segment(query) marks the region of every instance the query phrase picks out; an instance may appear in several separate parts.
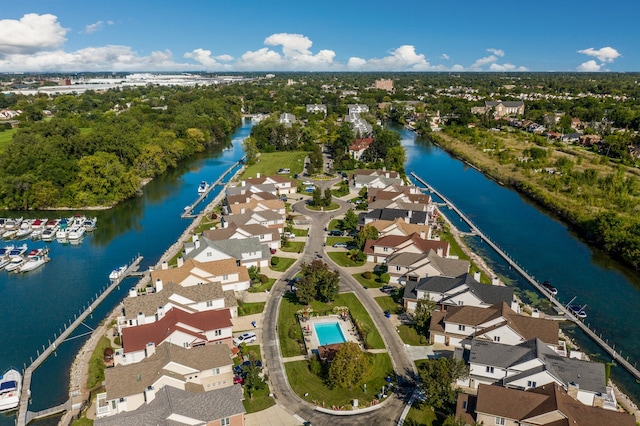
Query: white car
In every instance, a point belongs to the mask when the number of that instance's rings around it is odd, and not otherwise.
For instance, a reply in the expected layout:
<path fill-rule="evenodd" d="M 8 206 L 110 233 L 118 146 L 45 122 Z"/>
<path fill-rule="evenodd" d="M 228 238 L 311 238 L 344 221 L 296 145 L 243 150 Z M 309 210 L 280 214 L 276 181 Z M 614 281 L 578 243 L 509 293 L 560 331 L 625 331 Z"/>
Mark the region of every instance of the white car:
<path fill-rule="evenodd" d="M 234 346 L 238 346 L 242 344 L 243 343 L 252 343 L 256 341 L 257 337 L 255 333 L 253 332 L 247 332 L 233 339 L 233 342 Z"/>

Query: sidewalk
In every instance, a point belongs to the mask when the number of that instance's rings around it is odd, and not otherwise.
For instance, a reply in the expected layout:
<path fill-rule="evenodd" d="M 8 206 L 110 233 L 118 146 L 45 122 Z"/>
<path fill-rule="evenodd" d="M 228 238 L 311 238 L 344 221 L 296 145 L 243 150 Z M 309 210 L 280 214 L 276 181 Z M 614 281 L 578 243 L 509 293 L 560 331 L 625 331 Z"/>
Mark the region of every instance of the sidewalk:
<path fill-rule="evenodd" d="M 300 421 L 283 409 L 280 405 L 276 404 L 268 409 L 245 415 L 245 426 L 293 426 L 302 425 L 303 422 Z"/>

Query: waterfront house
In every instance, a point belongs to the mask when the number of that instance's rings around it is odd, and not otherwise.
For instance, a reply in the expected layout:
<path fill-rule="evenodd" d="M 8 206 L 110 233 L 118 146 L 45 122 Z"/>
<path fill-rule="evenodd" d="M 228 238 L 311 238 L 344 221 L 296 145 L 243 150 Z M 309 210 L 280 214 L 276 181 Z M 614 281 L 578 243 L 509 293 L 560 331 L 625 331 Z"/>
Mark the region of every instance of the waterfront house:
<path fill-rule="evenodd" d="M 456 349 L 454 356 L 467 362 L 470 368 L 468 377 L 457 381 L 458 385 L 475 389 L 481 384 L 496 385 L 518 389 L 528 389 L 549 384 L 556 384 L 563 387 L 568 393 L 587 406 L 593 406 L 598 397 L 608 399 L 612 397 L 606 387 L 605 364 L 597 362 L 585 361 L 559 355 L 540 339 L 536 338 L 514 346 L 482 340 L 473 339 L 469 349 Z"/>
<path fill-rule="evenodd" d="M 523 115 L 525 110 L 524 102 L 520 100 L 516 101 L 502 101 L 485 101 L 483 107 L 473 107 L 471 111 L 475 114 L 484 114 L 491 113 L 496 119 L 514 115 Z"/>
<path fill-rule="evenodd" d="M 368 113 L 369 109 L 368 105 L 364 104 L 348 104 L 347 106 L 349 114 L 353 114 Z"/>
<path fill-rule="evenodd" d="M 137 410 L 123 412 L 109 417 L 95 418 L 94 426 L 124 426 L 185 424 L 190 425 L 220 425 L 243 426 L 245 409 L 242 403 L 244 398 L 241 384 L 225 388 L 217 389 L 210 392 L 194 393 L 168 386 L 164 386 L 155 394 L 155 398 Z"/>
<path fill-rule="evenodd" d="M 261 177 L 261 173 L 257 173 L 256 178 L 249 178 L 244 181 L 248 185 L 254 186 L 257 185 L 263 185 L 270 184 L 274 185 L 277 191 L 278 195 L 283 195 L 295 193 L 297 192 L 297 183 L 295 179 L 291 179 L 286 177 L 277 175 Z"/>
<path fill-rule="evenodd" d="M 123 328 L 122 333 L 122 349 L 115 350 L 114 359 L 115 365 L 137 363 L 156 352 L 155 348 L 163 344 L 170 344 L 188 348 L 211 344 L 225 344 L 229 347 L 233 347 L 233 341 L 231 315 L 229 309 L 221 309 L 190 313 L 178 308 L 172 308 L 162 317 L 152 323 Z"/>
<path fill-rule="evenodd" d="M 541 425 L 558 426 L 601 426 L 605 425 L 632 426 L 636 424 L 635 417 L 625 412 L 617 412 L 600 408 L 601 398 L 597 398 L 593 407 L 586 406 L 576 400 L 575 396 L 567 392 L 563 387 L 556 384 L 547 384 L 526 390 L 512 389 L 481 384 L 478 388 L 476 395 L 462 393 L 458 395 L 455 418 L 467 424 L 537 426 Z"/>
<path fill-rule="evenodd" d="M 413 234 L 418 234 L 423 239 L 431 239 L 432 226 L 420 224 L 407 223 L 406 217 L 397 217 L 393 220 L 376 220 L 367 224 L 377 229 L 380 237 L 389 235 L 406 236 Z"/>
<path fill-rule="evenodd" d="M 423 239 L 419 234 L 414 233 L 408 236 L 392 235 L 387 235 L 375 240 L 367 240 L 362 251 L 367 255 L 367 261 L 377 263 L 385 262 L 389 256 L 393 254 L 406 253 L 420 253 L 425 254 L 432 250 L 438 255 L 442 257 L 449 257 L 449 243 L 445 241 Z"/>
<path fill-rule="evenodd" d="M 356 189 L 360 189 L 364 187 L 371 188 L 386 188 L 393 185 L 404 186 L 404 181 L 400 178 L 398 173 L 394 171 L 378 170 L 370 170 L 358 169 L 353 172 L 351 176 L 351 186 Z"/>
<path fill-rule="evenodd" d="M 349 123 L 352 127 L 353 135 L 363 137 L 372 134 L 373 129 L 371 125 L 367 121 L 362 118 L 359 113 L 350 113 L 344 118 L 344 122 Z"/>
<path fill-rule="evenodd" d="M 189 287 L 206 283 L 219 283 L 224 292 L 233 291 L 238 292 L 243 291 L 248 289 L 250 285 L 250 278 L 246 267 L 237 264 L 234 258 L 225 259 L 214 261 L 200 262 L 194 259 L 187 259 L 185 262 L 182 258 L 178 258 L 176 268 L 163 268 L 151 271 L 152 284 L 154 285 L 156 293 L 159 291 L 157 283 L 174 283 L 184 287 Z M 229 294 L 233 295 L 233 293 L 224 293 Z"/>
<path fill-rule="evenodd" d="M 390 283 L 406 284 L 409 281 L 416 282 L 424 277 L 433 276 L 459 276 L 469 272 L 470 261 L 464 260 L 445 258 L 437 254 L 432 248 L 426 253 L 420 253 L 402 252 L 392 254 L 386 258 L 387 271 L 390 276 Z"/>
<path fill-rule="evenodd" d="M 373 138 L 361 138 L 353 140 L 348 149 L 350 157 L 356 160 L 360 160 L 365 151 L 367 150 L 374 140 Z"/>
<path fill-rule="evenodd" d="M 278 190 L 275 184 L 271 183 L 249 184 L 243 180 L 239 185 L 235 186 L 227 186 L 225 192 L 227 196 L 243 195 L 253 193 L 262 193 L 264 192 L 269 193 L 275 196 L 278 196 Z"/>
<path fill-rule="evenodd" d="M 507 303 L 514 311 L 518 312 L 519 308 L 513 297 L 513 288 L 505 286 L 482 284 L 470 274 L 466 273 L 457 277 L 440 276 L 426 277 L 417 282 L 408 281 L 403 296 L 405 310 L 414 311 L 418 300 L 425 299 L 433 300 L 443 310 L 450 306 L 468 306 L 488 307 L 501 302 Z"/>
<path fill-rule="evenodd" d="M 246 203 L 252 200 L 256 200 L 260 201 L 265 200 L 275 200 L 280 198 L 276 195 L 268 192 L 246 192 L 241 194 L 231 195 L 227 195 L 224 200 L 225 207 L 228 211 L 230 205 L 235 204 Z"/>
<path fill-rule="evenodd" d="M 225 228 L 203 231 L 202 236 L 212 241 L 239 239 L 243 239 L 255 237 L 259 239 L 260 243 L 271 249 L 276 249 L 280 248 L 281 242 L 281 237 L 278 229 L 268 228 L 264 226 L 256 224 L 250 225 L 236 225 L 235 223 L 231 223 Z"/>
<path fill-rule="evenodd" d="M 273 229 L 277 229 L 281 235 L 284 231 L 285 222 L 286 218 L 285 215 L 268 210 L 265 210 L 258 212 L 251 210 L 246 210 L 245 213 L 235 214 L 222 217 L 220 224 L 222 228 L 226 228 L 232 223 L 233 223 L 239 226 L 257 224 Z"/>
<path fill-rule="evenodd" d="M 232 317 L 237 317 L 237 301 L 233 290 L 224 291 L 221 282 L 204 282 L 197 285 L 184 286 L 170 281 L 164 283 L 160 278 L 155 281 L 155 292 L 150 294 L 144 293 L 138 294 L 133 288 L 128 297 L 123 300 L 123 315 L 117 318 L 118 329 L 121 333 L 123 328 L 153 323 L 160 320 L 173 308 L 178 308 L 185 312 L 192 313 L 223 309 L 227 309 Z M 189 282 L 185 278 L 184 282 Z"/>
<path fill-rule="evenodd" d="M 430 216 L 429 212 L 425 211 L 406 209 L 397 209 L 385 208 L 383 209 L 374 209 L 369 212 L 363 212 L 358 215 L 358 225 L 363 226 L 379 220 L 394 221 L 399 218 L 410 224 L 428 225 Z"/>
<path fill-rule="evenodd" d="M 296 123 L 296 118 L 294 114 L 288 113 L 282 113 L 279 118 L 278 121 L 279 123 L 284 125 L 287 127 L 291 127 L 293 123 Z"/>
<path fill-rule="evenodd" d="M 559 344 L 559 326 L 557 321 L 531 317 L 519 314 L 514 311 L 504 301 L 488 307 L 464 306 L 451 306 L 445 311 L 433 311 L 429 329 L 430 343 L 439 343 L 462 348 L 469 348 L 473 339 L 481 340 L 509 345 L 517 345 L 536 337 L 557 351 L 559 347 L 562 355 L 566 355 L 566 347 Z"/>
<path fill-rule="evenodd" d="M 410 186 L 393 185 L 385 188 L 368 188 L 368 198 L 369 208 L 374 209 L 381 208 L 393 208 L 417 210 L 427 211 L 432 215 L 435 211 L 435 207 L 432 203 L 431 195 L 421 193 L 417 187 Z"/>
<path fill-rule="evenodd" d="M 238 266 L 244 266 L 248 268 L 252 266 L 258 267 L 268 267 L 271 256 L 269 249 L 265 246 L 261 244 L 259 238 L 253 237 L 241 239 L 212 241 L 205 237 L 200 237 L 194 236 L 192 242 L 188 242 L 184 244 L 183 256 L 185 259 L 194 259 L 200 262 L 216 261 L 226 259 L 235 259 Z"/>
<path fill-rule="evenodd" d="M 105 403 L 99 403 L 97 413 L 98 417 L 114 415 L 123 412 L 135 410 L 155 399 L 156 395 L 163 387 L 167 386 L 192 392 L 206 392 L 233 386 L 233 363 L 231 349 L 226 345 L 213 345 L 196 347 L 189 349 L 174 345 L 166 344 L 156 347 L 150 342 L 147 346 L 147 357 L 139 362 L 125 365 L 120 365 L 105 370 L 105 393 L 98 397 L 98 402 L 102 399 Z"/>
<path fill-rule="evenodd" d="M 270 211 L 276 213 L 285 217 L 286 213 L 285 202 L 279 199 L 275 199 L 273 200 L 251 200 L 246 203 L 231 204 L 228 209 L 230 214 L 243 214 L 249 211 L 257 212 Z"/>

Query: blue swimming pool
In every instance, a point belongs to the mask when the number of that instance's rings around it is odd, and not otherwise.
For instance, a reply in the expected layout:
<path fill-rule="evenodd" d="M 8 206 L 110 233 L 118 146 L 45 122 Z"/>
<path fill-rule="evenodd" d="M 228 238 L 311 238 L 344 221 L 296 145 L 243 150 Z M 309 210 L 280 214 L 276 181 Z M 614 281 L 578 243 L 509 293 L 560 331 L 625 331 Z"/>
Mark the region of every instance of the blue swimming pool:
<path fill-rule="evenodd" d="M 342 343 L 347 341 L 338 322 L 331 322 L 329 323 L 318 323 L 314 324 L 314 328 L 316 332 L 319 342 L 321 346 L 329 344 Z"/>

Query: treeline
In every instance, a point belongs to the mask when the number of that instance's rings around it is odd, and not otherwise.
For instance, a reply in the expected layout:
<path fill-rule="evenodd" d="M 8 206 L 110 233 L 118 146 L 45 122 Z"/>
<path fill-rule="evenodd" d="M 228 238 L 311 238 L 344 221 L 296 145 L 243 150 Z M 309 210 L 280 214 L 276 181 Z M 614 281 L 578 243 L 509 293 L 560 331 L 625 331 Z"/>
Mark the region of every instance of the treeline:
<path fill-rule="evenodd" d="M 143 179 L 152 178 L 177 165 L 179 161 L 205 149 L 209 145 L 222 142 L 241 121 L 240 102 L 238 98 L 222 96 L 214 87 L 201 88 L 140 88 L 121 90 L 110 90 L 103 94 L 89 91 L 79 96 L 66 95 L 53 98 L 39 97 L 23 97 L 15 105 L 24 111 L 20 127 L 13 140 L 0 155 L 0 206 L 9 209 L 40 209 L 62 207 L 82 207 L 111 205 L 135 195 Z M 51 119 L 44 119 L 46 109 L 54 115 Z"/>

